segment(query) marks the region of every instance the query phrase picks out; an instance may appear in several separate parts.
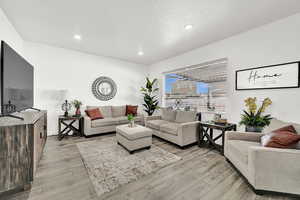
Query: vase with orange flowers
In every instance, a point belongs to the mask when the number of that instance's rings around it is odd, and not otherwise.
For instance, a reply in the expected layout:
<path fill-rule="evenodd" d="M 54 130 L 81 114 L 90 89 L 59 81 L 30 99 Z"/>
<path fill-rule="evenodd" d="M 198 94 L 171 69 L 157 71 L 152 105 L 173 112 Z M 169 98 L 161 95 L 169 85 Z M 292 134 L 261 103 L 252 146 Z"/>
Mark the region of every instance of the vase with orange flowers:
<path fill-rule="evenodd" d="M 262 103 L 260 107 L 258 108 L 256 101 L 256 97 L 252 98 L 250 97 L 245 100 L 245 104 L 247 108 L 247 110 L 243 110 L 243 114 L 241 116 L 241 120 L 239 124 L 241 125 L 245 125 L 246 127 L 246 132 L 261 132 L 263 128 L 269 125 L 270 125 L 271 120 L 272 118 L 270 114 L 263 115 L 264 111 L 265 113 L 266 108 L 272 104 L 272 102 L 269 98 L 265 98 Z"/>

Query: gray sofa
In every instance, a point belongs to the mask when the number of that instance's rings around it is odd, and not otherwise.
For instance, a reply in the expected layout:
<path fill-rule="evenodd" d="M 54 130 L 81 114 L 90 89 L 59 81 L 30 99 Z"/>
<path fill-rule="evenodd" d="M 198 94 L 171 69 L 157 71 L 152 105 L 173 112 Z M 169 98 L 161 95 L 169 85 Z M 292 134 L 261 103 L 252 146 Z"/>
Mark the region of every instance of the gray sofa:
<path fill-rule="evenodd" d="M 284 122 L 277 119 L 273 119 L 269 127 L 261 133 L 226 132 L 225 136 L 225 156 L 243 175 L 253 187 L 257 193 L 262 193 L 265 191 L 270 191 L 284 193 L 288 193 L 300 195 L 300 150 L 296 149 L 285 149 L 262 147 L 260 144 L 260 139 L 263 135 L 272 131 L 273 130 L 292 124 L 298 133 L 300 133 L 300 124 Z"/>
<path fill-rule="evenodd" d="M 88 116 L 84 115 L 84 134 L 85 136 L 89 136 L 104 133 L 115 132 L 116 130 L 116 126 L 128 123 L 127 116 L 125 116 L 126 112 L 126 105 L 122 105 L 124 106 L 87 106 L 87 109 L 99 108 L 101 112 L 104 117 L 104 119 L 91 120 Z M 142 114 L 138 114 L 135 118 L 135 123 L 142 125 L 144 125 L 144 117 Z"/>
<path fill-rule="evenodd" d="M 162 116 L 151 116 L 145 117 L 145 126 L 153 130 L 153 135 L 161 138 L 178 145 L 181 147 L 183 147 L 196 142 L 197 140 L 197 133 L 199 129 L 199 121 L 197 121 L 197 111 L 175 111 L 166 109 L 162 109 Z"/>

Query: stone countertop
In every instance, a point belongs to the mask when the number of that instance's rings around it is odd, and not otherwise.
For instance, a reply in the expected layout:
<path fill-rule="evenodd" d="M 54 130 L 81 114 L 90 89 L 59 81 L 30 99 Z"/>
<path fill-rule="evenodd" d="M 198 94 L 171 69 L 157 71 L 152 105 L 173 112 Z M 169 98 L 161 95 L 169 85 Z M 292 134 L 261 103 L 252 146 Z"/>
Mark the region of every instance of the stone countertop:
<path fill-rule="evenodd" d="M 48 111 L 43 110 L 41 111 L 29 110 L 28 110 L 20 112 L 12 113 L 12 115 L 18 116 L 24 118 L 24 120 L 22 120 L 10 117 L 1 117 L 0 120 L 0 127 L 13 126 L 29 124 L 33 124 L 43 115 Z"/>

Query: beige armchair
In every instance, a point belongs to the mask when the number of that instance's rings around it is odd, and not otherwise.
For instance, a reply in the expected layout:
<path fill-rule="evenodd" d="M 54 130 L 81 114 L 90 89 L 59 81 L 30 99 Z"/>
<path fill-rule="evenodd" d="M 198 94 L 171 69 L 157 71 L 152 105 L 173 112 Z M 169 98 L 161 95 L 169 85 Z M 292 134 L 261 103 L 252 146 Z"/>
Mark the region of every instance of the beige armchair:
<path fill-rule="evenodd" d="M 270 191 L 284 193 L 288 193 L 300 195 L 300 150 L 292 149 L 283 149 L 263 147 L 260 144 L 260 139 L 263 134 L 259 133 L 227 132 L 225 136 L 225 156 L 243 175 L 253 187 L 257 193 L 262 193 L 265 191 Z"/>

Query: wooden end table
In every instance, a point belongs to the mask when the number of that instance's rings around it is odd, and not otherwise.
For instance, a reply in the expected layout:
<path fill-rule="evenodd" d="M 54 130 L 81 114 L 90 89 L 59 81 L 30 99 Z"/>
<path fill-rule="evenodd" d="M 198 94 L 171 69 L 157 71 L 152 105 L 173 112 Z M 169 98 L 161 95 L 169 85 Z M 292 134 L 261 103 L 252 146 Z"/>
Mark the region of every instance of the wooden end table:
<path fill-rule="evenodd" d="M 206 138 L 209 145 L 213 146 L 215 148 L 223 154 L 224 152 L 224 146 L 225 132 L 228 131 L 236 131 L 237 125 L 235 124 L 229 123 L 225 125 L 216 124 L 213 122 L 200 122 L 200 126 L 198 138 L 198 146 L 201 147 L 205 141 L 204 139 Z M 216 137 L 214 137 L 214 129 L 222 131 L 221 132 L 221 134 Z M 222 144 L 220 145 L 215 142 L 219 139 L 221 138 L 222 140 Z"/>
<path fill-rule="evenodd" d="M 83 136 L 83 124 L 84 118 L 81 116 L 68 116 L 61 115 L 58 119 L 58 140 L 62 140 L 66 135 L 67 137 L 72 130 L 72 133 L 73 131 L 72 136 Z M 78 122 L 79 126 L 78 128 L 74 126 L 75 121 L 76 122 Z M 62 126 L 65 126 L 63 130 L 62 127 Z"/>

